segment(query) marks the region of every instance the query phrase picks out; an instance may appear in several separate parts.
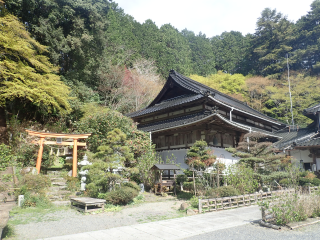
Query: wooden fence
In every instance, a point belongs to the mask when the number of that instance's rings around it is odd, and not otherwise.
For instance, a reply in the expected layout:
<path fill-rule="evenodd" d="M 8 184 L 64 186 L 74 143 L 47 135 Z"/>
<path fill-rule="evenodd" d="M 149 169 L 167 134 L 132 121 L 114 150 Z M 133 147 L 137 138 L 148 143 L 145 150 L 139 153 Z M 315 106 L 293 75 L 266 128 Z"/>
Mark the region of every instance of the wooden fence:
<path fill-rule="evenodd" d="M 296 193 L 296 189 L 288 189 L 286 190 L 281 190 L 275 191 L 265 192 L 250 194 L 236 196 L 219 198 L 205 199 L 199 199 L 198 207 L 199 213 L 215 211 L 228 209 L 241 207 L 246 206 L 250 206 L 256 203 L 265 199 L 269 199 L 273 197 L 278 197 L 284 194 Z M 307 188 L 300 188 L 300 191 L 308 193 L 312 193 L 320 188 L 318 187 L 312 187 L 308 186 Z"/>

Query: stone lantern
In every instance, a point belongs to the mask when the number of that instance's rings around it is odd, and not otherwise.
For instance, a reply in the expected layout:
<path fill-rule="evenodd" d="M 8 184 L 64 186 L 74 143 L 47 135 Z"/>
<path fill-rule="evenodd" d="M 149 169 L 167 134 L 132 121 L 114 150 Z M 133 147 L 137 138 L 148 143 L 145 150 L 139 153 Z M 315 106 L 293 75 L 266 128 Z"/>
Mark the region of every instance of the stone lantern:
<path fill-rule="evenodd" d="M 83 167 L 89 165 L 93 164 L 91 163 L 87 160 L 89 158 L 86 155 L 84 156 L 82 161 L 77 164 L 80 166 L 81 166 L 81 171 L 80 169 L 79 174 L 81 177 L 81 185 L 80 190 L 83 191 L 85 190 L 86 182 L 85 184 L 86 180 L 86 175 L 88 174 L 88 170 L 83 170 Z"/>

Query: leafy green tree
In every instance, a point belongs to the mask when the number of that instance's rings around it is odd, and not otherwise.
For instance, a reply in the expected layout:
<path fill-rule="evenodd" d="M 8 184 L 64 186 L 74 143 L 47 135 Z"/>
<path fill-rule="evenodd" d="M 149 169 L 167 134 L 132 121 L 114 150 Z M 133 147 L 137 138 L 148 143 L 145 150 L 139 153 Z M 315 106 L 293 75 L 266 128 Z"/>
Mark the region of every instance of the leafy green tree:
<path fill-rule="evenodd" d="M 13 0 L 7 0 L 6 5 L 7 9 L 23 21 L 31 34 L 37 41 L 49 47 L 50 57 L 54 64 L 59 65 L 59 72 L 67 79 L 73 81 L 80 81 L 90 86 L 96 86 L 98 69 L 103 62 L 102 54 L 107 43 L 104 32 L 107 30 L 107 14 L 110 9 L 118 10 L 117 5 L 104 0 L 86 0 L 84 1 L 78 0 L 21 0 L 17 1 Z"/>
<path fill-rule="evenodd" d="M 293 108 L 293 114 L 294 120 L 297 125 L 305 127 L 313 121 L 303 115 L 303 110 L 307 108 L 320 102 L 320 92 L 319 79 L 315 77 L 305 76 L 301 73 L 291 72 L 290 83 L 291 81 L 291 89 Z M 268 90 L 269 98 L 265 102 L 262 111 L 270 116 L 274 117 L 288 124 L 293 124 L 291 123 L 290 98 L 288 88 L 288 83 L 286 74 L 284 74 L 281 79 L 282 84 L 278 83 L 273 86 L 266 87 L 267 92 Z"/>
<path fill-rule="evenodd" d="M 216 73 L 215 64 L 215 57 L 212 50 L 212 45 L 211 47 L 210 41 L 206 36 L 206 35 L 201 33 L 201 31 L 197 36 L 191 31 L 186 30 L 188 29 L 184 29 L 181 33 L 187 40 L 191 49 L 192 72 L 194 74 L 205 76 Z"/>
<path fill-rule="evenodd" d="M 40 44 L 30 36 L 23 25 L 17 18 L 9 14 L 0 17 L 0 32 L 1 30 L 0 40 L 0 112 L 4 113 L 5 105 L 14 101 L 23 105 L 23 106 L 30 105 L 34 106 L 47 112 L 59 111 L 65 113 L 71 111 L 68 100 L 69 89 L 64 83 L 60 81 L 60 77 L 56 74 L 57 68 L 53 66 L 45 55 L 47 51 L 46 47 Z M 5 132 L 5 115 L 0 113 L 0 121 Z"/>
<path fill-rule="evenodd" d="M 211 76 L 204 77 L 196 75 L 191 75 L 190 78 L 194 79 L 194 80 L 199 82 L 212 88 L 217 90 L 234 97 L 240 100 L 243 100 L 243 96 L 245 93 L 246 86 L 245 81 L 246 77 L 241 74 L 235 74 L 231 75 L 218 70 L 218 72 L 219 73 L 210 75 Z"/>
<path fill-rule="evenodd" d="M 230 32 L 223 32 L 220 36 L 216 36 L 211 39 L 212 50 L 216 60 L 216 69 L 230 74 L 239 73 L 244 73 L 244 62 L 249 46 L 249 37 L 244 37 L 240 32 L 232 31 Z"/>

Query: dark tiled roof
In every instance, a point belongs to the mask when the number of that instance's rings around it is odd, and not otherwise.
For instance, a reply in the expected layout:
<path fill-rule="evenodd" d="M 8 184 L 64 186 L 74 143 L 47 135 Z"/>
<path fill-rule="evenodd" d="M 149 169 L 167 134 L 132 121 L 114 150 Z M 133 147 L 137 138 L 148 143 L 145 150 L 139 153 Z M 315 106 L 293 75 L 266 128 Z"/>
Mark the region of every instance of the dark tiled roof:
<path fill-rule="evenodd" d="M 183 86 L 187 88 L 192 91 L 197 91 L 202 93 L 209 92 L 210 92 L 210 95 L 214 95 L 214 99 L 215 99 L 224 103 L 230 106 L 251 114 L 279 123 L 279 121 L 273 118 L 269 117 L 250 107 L 246 104 L 245 103 L 231 97 L 218 91 L 207 86 L 196 81 L 186 77 L 180 74 L 175 71 L 171 71 L 170 74 L 171 77 Z"/>
<path fill-rule="evenodd" d="M 172 79 L 176 84 L 196 94 L 200 99 L 200 95 L 205 96 L 209 94 L 216 100 L 220 102 L 229 106 L 261 118 L 278 123 L 282 123 L 275 119 L 267 116 L 263 114 L 258 111 L 253 109 L 243 102 L 240 101 L 218 91 L 196 81 L 186 77 L 173 70 L 171 70 L 169 74 L 168 80 Z M 142 115 L 146 113 L 148 108 L 152 108 L 159 99 L 161 94 L 159 94 L 151 104 L 147 108 L 129 115 L 130 117 Z M 162 106 L 168 108 L 168 105 L 165 104 Z M 159 106 L 158 110 L 163 109 Z"/>
<path fill-rule="evenodd" d="M 306 115 L 311 114 L 317 114 L 315 113 L 320 112 L 320 103 L 318 104 L 317 104 L 311 107 L 304 109 L 303 113 Z"/>
<path fill-rule="evenodd" d="M 201 94 L 187 94 L 189 95 L 184 95 L 180 96 L 170 99 L 163 101 L 160 103 L 156 104 L 153 106 L 134 112 L 127 115 L 129 117 L 134 117 L 147 114 L 150 113 L 165 109 L 175 106 L 180 105 L 197 100 L 205 97 Z"/>
<path fill-rule="evenodd" d="M 173 164 L 155 164 L 151 169 L 167 170 L 179 170 L 181 169 L 177 166 Z"/>
<path fill-rule="evenodd" d="M 281 140 L 275 143 L 275 147 L 282 149 L 287 147 L 294 143 L 294 142 L 298 144 L 300 142 L 302 142 L 309 139 L 315 135 L 316 133 L 314 129 L 315 128 L 305 128 L 299 129 L 297 132 L 296 130 L 292 131 L 289 132 L 287 128 L 286 129 L 279 131 L 276 133 L 274 134 L 276 135 L 283 138 Z"/>
<path fill-rule="evenodd" d="M 139 130 L 145 131 L 148 132 L 152 131 L 151 132 L 159 130 L 168 128 L 182 125 L 200 120 L 210 115 L 211 113 L 211 111 L 205 110 L 204 111 L 188 115 L 183 116 L 176 118 L 160 121 L 148 124 L 143 124 L 145 125 L 140 124 L 137 126 Z"/>
<path fill-rule="evenodd" d="M 298 147 L 303 147 L 307 146 L 305 147 L 311 146 L 309 147 L 314 146 L 319 146 L 320 144 L 320 139 L 319 137 L 317 138 L 312 138 L 305 141 L 300 142 L 295 145 Z"/>

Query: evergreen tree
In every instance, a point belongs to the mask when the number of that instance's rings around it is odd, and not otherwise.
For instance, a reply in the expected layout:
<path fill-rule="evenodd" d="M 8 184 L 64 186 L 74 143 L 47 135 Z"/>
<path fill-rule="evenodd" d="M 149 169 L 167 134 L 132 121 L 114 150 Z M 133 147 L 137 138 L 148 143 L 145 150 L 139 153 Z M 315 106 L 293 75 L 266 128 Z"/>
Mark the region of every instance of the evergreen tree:
<path fill-rule="evenodd" d="M 262 11 L 261 16 L 257 22 L 257 27 L 253 41 L 253 50 L 256 60 L 257 60 L 255 68 L 257 74 L 261 74 L 264 76 L 268 76 L 272 77 L 277 78 L 283 73 L 287 66 L 286 54 L 290 52 L 292 48 L 290 45 L 292 39 L 293 23 L 287 20 L 282 14 L 268 8 L 267 8 Z"/>
<path fill-rule="evenodd" d="M 244 66 L 244 61 L 249 45 L 249 38 L 244 36 L 239 32 L 232 31 L 230 32 L 223 32 L 220 36 L 216 36 L 211 39 L 212 49 L 215 56 L 216 62 L 216 66 L 217 70 L 220 70 L 231 74 L 236 73 L 242 73 L 245 71 Z"/>
<path fill-rule="evenodd" d="M 211 74 L 216 73 L 215 64 L 215 57 L 212 50 L 212 47 L 208 38 L 206 38 L 206 35 L 201 33 L 201 31 L 197 36 L 191 31 L 189 31 L 186 29 L 181 32 L 182 34 L 187 40 L 191 49 L 192 72 L 194 74 L 196 74 L 202 76 L 207 76 Z"/>
<path fill-rule="evenodd" d="M 319 45 L 320 31 L 319 27 L 320 11 L 320 0 L 315 0 L 311 5 L 311 11 L 305 16 L 301 17 L 301 19 L 297 21 L 295 28 L 295 38 L 293 42 L 293 51 L 292 58 L 296 61 L 292 64 L 292 68 L 296 70 L 309 70 L 313 74 L 318 74 L 320 71 L 320 49 Z"/>

